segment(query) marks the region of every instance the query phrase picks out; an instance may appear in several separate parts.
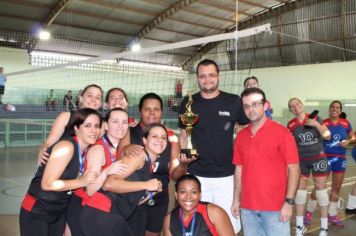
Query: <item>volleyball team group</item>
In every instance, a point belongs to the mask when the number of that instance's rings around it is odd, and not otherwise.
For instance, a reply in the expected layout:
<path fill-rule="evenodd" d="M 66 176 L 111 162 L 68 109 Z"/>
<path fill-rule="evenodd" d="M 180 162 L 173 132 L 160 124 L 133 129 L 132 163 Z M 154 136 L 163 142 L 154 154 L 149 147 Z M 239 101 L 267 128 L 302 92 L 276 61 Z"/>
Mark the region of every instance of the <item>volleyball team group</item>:
<path fill-rule="evenodd" d="M 320 117 L 305 113 L 301 100 L 292 97 L 288 102 L 288 107 L 295 118 L 288 122 L 286 127 L 272 120 L 272 109 L 264 93 L 259 87 L 257 77 L 248 77 L 244 82 L 245 89 L 240 96 L 219 90 L 219 68 L 214 61 L 205 58 L 197 66 L 197 80 L 200 91 L 192 96 L 191 110 L 200 117 L 193 128 L 191 140 L 198 153 L 195 157 L 181 153 L 181 148 L 187 148 L 188 136 L 184 125 L 179 123 L 180 133 L 179 137 L 170 129 L 162 124 L 163 102 L 160 96 L 153 92 L 142 95 L 138 106 L 140 117 L 139 122 L 127 115 L 128 99 L 124 89 L 114 87 L 107 92 L 104 101 L 109 109 L 103 118 L 100 112 L 104 93 L 100 86 L 93 84 L 86 86 L 82 91 L 80 98 L 81 109 L 71 112 L 63 112 L 55 119 L 48 137 L 40 148 L 38 156 L 38 168 L 23 199 L 20 212 L 20 232 L 22 236 L 46 235 L 75 236 L 87 235 L 160 236 L 162 231 L 164 236 L 205 236 L 214 235 L 229 236 L 237 234 L 242 226 L 244 235 L 291 235 L 290 222 L 294 205 L 296 210 L 296 235 L 303 235 L 316 207 L 320 205 L 320 236 L 328 235 L 328 222 L 343 227 L 343 223 L 338 217 L 337 203 L 346 168 L 346 147 L 353 144 L 355 136 L 350 123 L 345 117 L 341 117 L 342 103 L 334 100 L 330 105 L 328 118 L 322 121 Z M 170 179 L 175 181 L 175 208 L 168 213 Z M 348 198 L 347 213 L 356 214 L 356 186 Z M 313 181 L 315 187 L 307 204 L 307 191 L 308 181 Z M 179 114 L 185 113 L 189 100 L 186 96 L 181 103 Z M 332 188 L 329 196 L 326 188 L 327 176 L 332 174 Z"/>

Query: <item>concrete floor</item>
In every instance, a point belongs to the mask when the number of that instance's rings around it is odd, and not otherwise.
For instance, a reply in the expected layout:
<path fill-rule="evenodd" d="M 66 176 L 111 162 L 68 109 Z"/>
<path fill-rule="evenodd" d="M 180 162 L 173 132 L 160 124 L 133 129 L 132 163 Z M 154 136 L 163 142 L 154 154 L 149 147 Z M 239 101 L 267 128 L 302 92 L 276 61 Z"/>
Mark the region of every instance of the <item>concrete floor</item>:
<path fill-rule="evenodd" d="M 27 148 L 1 148 L 0 153 L 0 236 L 15 236 L 19 235 L 18 218 L 18 213 L 22 199 L 28 187 L 29 182 L 33 176 L 36 170 L 36 158 L 38 147 L 29 147 Z M 343 215 L 343 210 L 340 210 L 339 215 L 345 221 L 345 227 L 339 228 L 333 226 L 329 226 L 329 236 L 349 236 L 356 235 L 356 216 Z M 347 201 L 347 196 L 353 183 L 356 182 L 356 165 L 352 159 L 349 159 L 348 168 L 345 181 L 341 192 L 341 196 L 343 200 Z M 313 217 L 313 224 L 309 226 L 307 236 L 317 236 L 319 233 L 319 213 L 317 209 Z M 169 207 L 173 207 L 174 202 L 172 197 L 172 202 Z M 173 185 L 170 189 L 173 191 Z M 291 224 L 294 225 L 294 219 Z"/>

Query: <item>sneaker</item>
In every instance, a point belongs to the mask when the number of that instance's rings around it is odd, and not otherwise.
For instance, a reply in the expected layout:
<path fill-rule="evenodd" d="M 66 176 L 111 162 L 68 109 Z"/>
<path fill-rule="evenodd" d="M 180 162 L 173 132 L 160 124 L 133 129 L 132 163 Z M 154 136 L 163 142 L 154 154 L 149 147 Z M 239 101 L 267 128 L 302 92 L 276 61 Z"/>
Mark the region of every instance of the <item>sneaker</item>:
<path fill-rule="evenodd" d="M 336 214 L 335 216 L 329 216 L 328 219 L 329 223 L 331 223 L 335 225 L 335 226 L 342 227 L 344 226 L 344 224 L 339 218 Z"/>
<path fill-rule="evenodd" d="M 307 211 L 306 212 L 306 213 L 304 217 L 304 225 L 310 225 L 311 224 L 312 214 L 311 212 Z"/>
<path fill-rule="evenodd" d="M 328 229 L 322 228 L 320 228 L 319 236 L 327 236 L 328 234 Z"/>
<path fill-rule="evenodd" d="M 296 236 L 303 236 L 306 231 L 307 230 L 305 226 L 304 225 L 302 226 L 296 226 Z"/>
<path fill-rule="evenodd" d="M 346 214 L 356 214 L 356 208 L 352 209 L 350 209 L 346 208 L 345 211 Z"/>

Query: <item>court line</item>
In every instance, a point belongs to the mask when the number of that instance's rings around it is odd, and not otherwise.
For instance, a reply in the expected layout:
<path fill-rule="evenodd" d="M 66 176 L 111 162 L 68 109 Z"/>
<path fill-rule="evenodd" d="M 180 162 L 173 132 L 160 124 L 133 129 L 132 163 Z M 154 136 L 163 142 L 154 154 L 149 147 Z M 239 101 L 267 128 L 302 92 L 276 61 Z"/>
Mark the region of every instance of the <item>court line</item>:
<path fill-rule="evenodd" d="M 0 178 L 8 182 L 16 185 L 20 187 L 25 187 L 28 185 L 24 185 L 17 182 L 9 178 L 8 178 L 1 176 L 0 177 Z M 24 177 L 26 177 L 25 175 Z"/>
<path fill-rule="evenodd" d="M 352 215 L 347 216 L 343 217 L 339 217 L 341 221 L 344 221 L 355 216 L 355 215 L 352 214 Z M 318 227 L 313 228 L 309 230 L 308 229 L 306 233 L 310 233 L 320 230 L 320 226 Z M 328 225 L 332 225 L 332 223 L 328 223 Z"/>

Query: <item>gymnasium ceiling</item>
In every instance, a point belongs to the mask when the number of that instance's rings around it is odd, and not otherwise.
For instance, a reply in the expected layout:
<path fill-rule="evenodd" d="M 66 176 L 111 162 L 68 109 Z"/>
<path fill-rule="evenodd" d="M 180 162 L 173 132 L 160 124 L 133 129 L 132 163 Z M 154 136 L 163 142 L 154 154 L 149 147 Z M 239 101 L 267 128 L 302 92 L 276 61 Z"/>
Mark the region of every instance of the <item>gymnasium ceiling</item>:
<path fill-rule="evenodd" d="M 233 31 L 236 26 L 236 19 L 239 23 L 239 30 L 256 25 L 269 22 L 268 18 L 277 17 L 289 11 L 303 8 L 305 6 L 326 2 L 331 2 L 330 6 L 332 10 L 337 1 L 347 4 L 352 0 L 323 0 L 225 0 L 0 0 L 0 45 L 12 43 L 18 47 L 24 47 L 23 42 L 5 35 L 1 35 L 4 32 L 12 32 L 34 34 L 41 28 L 45 29 L 53 35 L 66 39 L 88 42 L 94 42 L 104 45 L 113 45 L 125 48 L 129 46 L 136 40 L 140 42 L 143 47 L 150 47 Z M 43 46 L 42 50 L 64 51 L 70 51 L 74 53 L 83 54 L 79 47 L 69 48 L 59 44 L 57 46 L 53 44 L 50 49 Z M 203 54 L 215 46 L 208 47 L 198 47 L 191 49 Z M 345 55 L 332 56 L 331 60 L 348 60 Z M 341 41 L 341 48 L 346 45 L 345 40 L 349 40 L 348 36 L 334 39 Z M 344 14 L 337 5 L 338 17 Z M 355 41 L 354 29 L 351 33 L 351 41 Z M 274 44 L 281 44 L 281 39 L 276 38 Z M 94 51 L 92 55 L 96 56 L 102 54 Z M 297 22 L 298 16 L 292 14 Z M 307 12 L 313 17 L 314 12 Z M 273 23 L 278 24 L 275 18 Z M 102 48 L 104 54 L 108 53 Z M 235 9 L 238 2 L 238 10 Z M 317 27 L 323 27 L 320 23 Z M 279 45 L 280 51 L 283 46 Z M 352 17 L 356 16 L 354 11 Z"/>
<path fill-rule="evenodd" d="M 238 14 L 236 12 L 236 1 L 232 0 L 0 0 L 0 15 L 1 29 L 35 33 L 41 26 L 49 31 L 54 35 L 58 35 L 66 37 L 97 42 L 128 45 L 134 40 L 140 40 L 145 47 L 154 46 L 222 33 L 236 26 L 236 14 L 238 17 L 238 21 L 242 21 L 252 17 L 258 13 L 265 11 L 289 1 L 283 0 L 238 0 Z"/>

